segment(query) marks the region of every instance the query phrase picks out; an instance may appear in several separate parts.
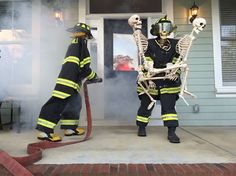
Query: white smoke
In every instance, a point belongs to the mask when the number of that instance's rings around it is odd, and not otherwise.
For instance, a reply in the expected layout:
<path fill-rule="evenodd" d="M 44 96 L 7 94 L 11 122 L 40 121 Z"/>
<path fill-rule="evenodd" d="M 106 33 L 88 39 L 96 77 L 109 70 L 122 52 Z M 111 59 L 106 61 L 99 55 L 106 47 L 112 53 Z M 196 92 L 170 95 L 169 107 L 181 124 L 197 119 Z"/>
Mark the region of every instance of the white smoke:
<path fill-rule="evenodd" d="M 37 117 L 42 106 L 50 97 L 55 84 L 56 79 L 59 73 L 65 53 L 70 42 L 69 33 L 66 32 L 66 26 L 63 24 L 58 25 L 53 16 L 53 9 L 42 5 L 41 7 L 34 7 L 42 10 L 34 12 L 29 4 L 29 3 L 24 4 L 24 0 L 21 5 L 19 0 L 19 2 L 13 11 L 19 16 L 14 17 L 13 26 L 8 30 L 4 30 L 5 26 L 1 26 L 0 39 L 1 44 L 0 63 L 0 78 L 1 82 L 0 87 L 0 100 L 10 100 L 8 99 L 19 100 L 21 103 L 21 122 L 23 123 L 23 127 L 30 127 L 34 128 Z M 26 24 L 26 19 L 35 16 L 39 16 L 39 19 L 32 18 L 38 22 L 32 21 L 32 23 L 37 24 L 38 28 L 36 30 L 41 32 L 32 35 L 31 22 Z M 1 15 L 1 20 L 11 22 L 8 13 L 5 17 Z M 16 29 L 15 25 L 25 30 Z M 12 6 L 10 6 L 8 11 L 12 11 Z M 6 34 L 8 32 L 8 36 L 6 39 Z M 34 14 L 39 12 L 42 14 Z"/>

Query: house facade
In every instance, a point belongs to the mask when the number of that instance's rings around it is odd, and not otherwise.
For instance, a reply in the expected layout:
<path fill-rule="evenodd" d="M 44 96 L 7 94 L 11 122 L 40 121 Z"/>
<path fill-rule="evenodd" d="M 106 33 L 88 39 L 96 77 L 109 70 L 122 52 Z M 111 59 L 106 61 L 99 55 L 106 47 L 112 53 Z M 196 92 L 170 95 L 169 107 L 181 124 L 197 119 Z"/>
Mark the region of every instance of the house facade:
<path fill-rule="evenodd" d="M 114 70 L 114 59 L 118 55 L 124 55 L 131 63 L 135 62 L 135 56 L 131 54 L 136 52 L 136 47 L 130 40 L 133 30 L 128 26 L 127 19 L 134 14 L 138 14 L 143 21 L 143 33 L 149 38 L 154 37 L 149 33 L 151 25 L 157 20 L 165 15 L 178 27 L 174 37 L 180 37 L 191 32 L 193 27 L 189 22 L 189 8 L 193 5 L 194 1 L 184 0 L 148 0 L 144 2 L 140 0 L 130 2 L 124 1 L 119 2 L 108 0 L 104 1 L 94 0 L 87 1 L 83 0 L 40 0 L 26 0 L 8 1 L 0 0 L 1 31 L 0 33 L 1 55 L 0 63 L 2 79 L 5 86 L 1 87 L 2 97 L 6 98 L 10 96 L 22 101 L 22 121 L 29 122 L 33 125 L 41 107 L 51 95 L 64 56 L 71 39 L 65 29 L 74 25 L 78 22 L 85 22 L 91 26 L 95 39 L 90 41 L 88 45 L 92 59 L 91 67 L 104 79 L 103 83 L 95 85 L 89 85 L 89 91 L 94 124 L 99 125 L 135 125 L 135 118 L 139 103 L 136 92 L 136 81 L 137 71 Z M 232 0 L 198 0 L 194 3 L 199 7 L 198 16 L 205 18 L 207 22 L 206 27 L 196 37 L 189 54 L 188 63 L 190 69 L 187 84 L 188 90 L 196 95 L 196 99 L 186 96 L 189 106 L 180 98 L 176 106 L 181 125 L 188 125 L 195 126 L 199 125 L 210 126 L 236 125 L 236 63 L 235 59 L 236 51 L 236 23 L 234 19 L 236 3 Z M 12 56 L 8 55 L 5 47 L 27 49 L 28 56 Z M 160 118 L 160 107 L 158 103 L 152 115 L 151 125 L 162 125 Z M 27 58 L 24 62 L 8 60 L 10 58 L 23 58 Z M 17 31 L 20 37 L 11 31 Z M 6 68 L 5 64 L 12 65 Z M 4 38 L 6 34 L 10 37 Z"/>

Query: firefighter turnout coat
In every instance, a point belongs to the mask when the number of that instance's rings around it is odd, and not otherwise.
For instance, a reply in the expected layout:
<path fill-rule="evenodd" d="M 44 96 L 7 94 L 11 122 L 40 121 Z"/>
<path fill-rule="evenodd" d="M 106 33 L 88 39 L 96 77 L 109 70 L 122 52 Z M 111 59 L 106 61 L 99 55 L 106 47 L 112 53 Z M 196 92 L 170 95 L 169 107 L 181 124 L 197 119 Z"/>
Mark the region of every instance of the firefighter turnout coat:
<path fill-rule="evenodd" d="M 79 116 L 81 108 L 81 98 L 79 94 L 80 89 L 82 82 L 82 80 L 86 78 L 90 80 L 96 77 L 96 74 L 90 67 L 91 58 L 88 50 L 86 40 L 82 38 L 74 38 L 69 46 L 64 59 L 61 70 L 58 77 L 56 81 L 56 85 L 52 93 L 52 96 L 43 106 L 37 121 L 37 125 L 36 129 L 43 131 L 47 133 L 53 133 L 54 128 L 61 119 L 61 128 L 66 129 L 73 129 L 78 126 Z M 75 102 L 72 109 L 71 102 Z M 66 107 L 69 103 L 71 105 Z"/>
<path fill-rule="evenodd" d="M 180 91 L 180 86 L 181 84 L 180 77 L 174 81 L 167 79 L 163 79 L 153 80 L 156 86 L 157 87 L 149 89 L 149 93 L 155 100 L 160 100 L 161 108 L 161 117 L 164 123 L 164 126 L 178 126 L 178 121 L 177 114 L 175 109 L 175 105 L 176 101 L 179 97 L 177 96 Z M 154 68 L 166 68 L 167 63 L 175 63 L 179 55 L 176 51 L 176 45 L 178 41 L 177 39 L 172 39 L 168 38 L 162 46 L 158 41 L 158 37 L 154 39 L 148 39 L 148 47 L 145 53 L 145 60 L 150 61 L 150 60 L 154 62 Z M 137 113 L 136 122 L 138 126 L 146 126 L 150 119 L 151 113 L 154 107 L 154 106 L 150 109 L 147 108 L 151 101 L 147 94 L 139 94 L 144 91 L 142 90 L 141 86 L 138 86 L 137 89 L 138 94 L 141 101 L 141 104 Z M 164 76 L 165 73 L 161 73 L 155 76 Z M 180 75 L 180 69 L 177 74 Z"/>

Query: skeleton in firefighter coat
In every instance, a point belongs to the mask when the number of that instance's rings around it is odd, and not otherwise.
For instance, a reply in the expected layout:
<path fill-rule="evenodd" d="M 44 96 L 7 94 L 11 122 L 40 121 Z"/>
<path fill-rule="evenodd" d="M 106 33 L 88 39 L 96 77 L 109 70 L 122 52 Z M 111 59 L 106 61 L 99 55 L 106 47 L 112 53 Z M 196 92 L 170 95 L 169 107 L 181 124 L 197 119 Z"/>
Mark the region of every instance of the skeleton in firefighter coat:
<path fill-rule="evenodd" d="M 177 59 L 178 55 L 176 51 L 176 47 L 178 40 L 176 39 L 167 38 L 173 30 L 174 28 L 171 21 L 164 17 L 152 25 L 151 34 L 158 37 L 148 40 L 148 47 L 145 53 L 144 63 L 147 63 L 143 67 L 162 68 L 166 68 L 168 63 L 174 64 Z M 176 135 L 175 131 L 178 126 L 178 119 L 177 114 L 175 108 L 175 104 L 178 98 L 179 98 L 178 93 L 180 92 L 180 88 L 181 82 L 179 77 L 180 73 L 176 74 L 176 78 L 172 80 L 168 79 L 160 79 L 149 81 L 150 85 L 149 94 L 156 100 L 160 100 L 161 108 L 161 117 L 165 126 L 168 127 L 168 140 L 172 143 L 179 143 L 180 141 L 179 137 Z M 141 100 L 140 106 L 137 113 L 136 119 L 136 123 L 138 127 L 138 136 L 146 136 L 146 132 L 145 128 L 149 121 L 154 105 L 149 109 L 148 107 L 151 101 L 147 94 L 140 94 L 143 90 L 139 85 L 136 90 L 139 94 L 139 99 Z M 165 73 L 160 73 L 154 77 L 160 76 L 164 76 Z"/>

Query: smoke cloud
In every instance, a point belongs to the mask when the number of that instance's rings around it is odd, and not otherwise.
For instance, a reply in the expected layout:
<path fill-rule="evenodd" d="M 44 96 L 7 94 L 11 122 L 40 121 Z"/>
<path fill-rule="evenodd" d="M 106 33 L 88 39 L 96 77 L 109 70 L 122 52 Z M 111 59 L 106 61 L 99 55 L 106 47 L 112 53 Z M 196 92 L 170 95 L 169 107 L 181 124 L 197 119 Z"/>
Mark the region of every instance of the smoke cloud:
<path fill-rule="evenodd" d="M 4 4 L 5 1 L 0 4 L 5 6 L 5 12 L 1 14 L 0 18 L 1 22 L 0 41 L 1 42 L 0 47 L 0 78 L 1 82 L 0 87 L 0 101 L 9 100 L 19 100 L 21 103 L 21 121 L 23 124 L 23 128 L 29 127 L 34 128 L 37 117 L 42 106 L 50 97 L 55 84 L 56 79 L 60 70 L 63 59 L 68 45 L 70 42 L 69 32 L 67 34 L 65 25 L 59 24 L 53 17 L 53 13 L 52 9 L 42 5 L 37 7 L 40 11 L 33 12 L 30 1 L 9 2 Z M 32 23 L 36 24 L 41 28 L 37 28 L 38 34 L 33 34 L 31 29 Z M 40 17 L 37 22 L 31 20 L 33 16 L 38 16 Z M 34 14 L 40 12 L 41 9 L 41 14 Z"/>
<path fill-rule="evenodd" d="M 53 17 L 53 11 L 52 7 L 41 5 L 37 11 L 32 10 L 31 1 L 23 1 L 28 3 L 21 5 L 18 4 L 16 9 L 12 11 L 13 7 L 9 3 L 5 14 L 0 14 L 0 24 L 5 24 L 0 26 L 1 31 L 0 34 L 0 82 L 0 100 L 12 99 L 21 101 L 21 120 L 23 123 L 23 128 L 34 128 L 40 110 L 43 104 L 51 97 L 51 93 L 54 87 L 58 75 L 61 68 L 62 62 L 71 39 L 66 29 L 72 25 L 67 26 L 62 23 L 58 23 Z M 115 72 L 113 77 L 106 77 L 103 83 L 104 87 L 104 97 L 99 96 L 96 88 L 101 85 L 89 85 L 89 91 L 93 116 L 96 116 L 102 112 L 100 104 L 104 102 L 104 111 L 105 119 L 123 119 L 135 121 L 135 117 L 139 106 L 139 101 L 136 92 L 136 72 Z M 94 54 L 91 52 L 92 62 L 92 68 L 96 67 L 97 62 Z M 39 27 L 33 29 L 39 32 L 33 35 L 31 27 L 32 22 Z M 32 21 L 32 16 L 39 16 L 39 21 Z M 111 68 L 104 67 L 105 76 L 107 71 L 113 69 L 111 63 Z M 117 27 L 122 31 L 123 27 L 119 25 Z M 73 19 L 73 23 L 78 22 Z M 9 26 L 10 21 L 12 25 Z M 95 44 L 94 49 L 96 50 Z"/>

